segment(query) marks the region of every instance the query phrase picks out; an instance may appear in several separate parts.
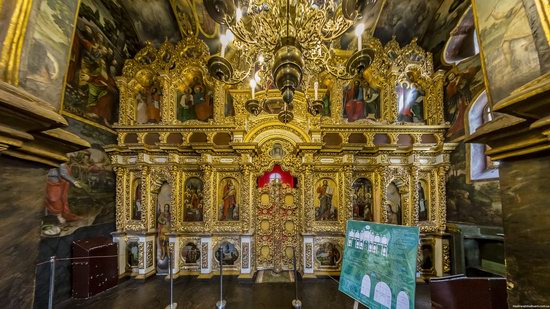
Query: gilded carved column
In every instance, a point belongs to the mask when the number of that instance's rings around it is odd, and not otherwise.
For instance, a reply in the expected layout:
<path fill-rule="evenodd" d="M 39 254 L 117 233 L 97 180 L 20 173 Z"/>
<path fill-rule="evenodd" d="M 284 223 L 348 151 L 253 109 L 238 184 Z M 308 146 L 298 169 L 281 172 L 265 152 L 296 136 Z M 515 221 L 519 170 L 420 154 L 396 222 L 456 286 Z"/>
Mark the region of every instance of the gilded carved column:
<path fill-rule="evenodd" d="M 205 223 L 205 230 L 210 230 L 214 224 L 216 212 L 214 206 L 215 208 L 215 196 L 213 197 L 214 193 L 215 195 L 214 189 L 215 187 L 213 183 L 213 175 L 212 168 L 210 165 L 202 164 L 201 163 L 200 167 L 203 174 L 203 178 L 205 186 L 204 189 L 204 205 L 207 205 L 203 210 L 204 212 L 203 219 Z M 214 201 L 211 199 L 214 198 Z"/>
<path fill-rule="evenodd" d="M 418 194 L 419 186 L 419 168 L 416 166 L 411 166 L 409 169 L 411 182 L 410 187 L 412 191 L 411 194 L 411 200 L 410 204 L 412 209 L 408 212 L 412 215 L 410 215 L 410 219 L 407 225 L 416 225 L 418 222 L 418 215 L 419 207 L 417 207 L 419 198 Z"/>
<path fill-rule="evenodd" d="M 439 213 L 437 215 L 437 224 L 439 228 L 440 232 L 445 232 L 446 228 L 446 174 L 449 166 L 439 166 L 437 169 L 438 188 L 437 189 L 439 199 L 439 207 L 437 207 Z"/>
<path fill-rule="evenodd" d="M 115 167 L 114 170 L 116 174 L 116 231 L 123 231 L 126 223 L 127 211 L 130 211 L 125 206 L 125 201 L 131 198 L 126 195 L 127 177 L 127 169 L 122 167 Z"/>
<path fill-rule="evenodd" d="M 348 220 L 353 219 L 353 209 L 351 197 L 352 184 L 353 180 L 353 165 L 345 165 L 344 168 L 342 185 L 342 190 L 344 193 L 341 210 L 346 211 L 341 214 L 344 221 Z"/>
<path fill-rule="evenodd" d="M 302 167 L 303 174 L 304 179 L 303 194 L 303 217 L 302 215 L 304 230 L 309 233 L 312 229 L 312 223 L 315 219 L 314 212 L 313 198 L 310 196 L 311 192 L 310 188 L 313 188 L 313 168 L 310 164 Z"/>
<path fill-rule="evenodd" d="M 243 207 L 242 212 L 243 217 L 242 226 L 242 231 L 245 233 L 251 230 L 252 214 L 253 214 L 252 205 L 252 201 L 251 197 L 254 189 L 252 184 L 250 167 L 251 166 L 247 165 L 242 166 L 243 178 L 243 184 L 242 188 L 245 188 L 242 193 L 243 193 L 242 206 Z"/>

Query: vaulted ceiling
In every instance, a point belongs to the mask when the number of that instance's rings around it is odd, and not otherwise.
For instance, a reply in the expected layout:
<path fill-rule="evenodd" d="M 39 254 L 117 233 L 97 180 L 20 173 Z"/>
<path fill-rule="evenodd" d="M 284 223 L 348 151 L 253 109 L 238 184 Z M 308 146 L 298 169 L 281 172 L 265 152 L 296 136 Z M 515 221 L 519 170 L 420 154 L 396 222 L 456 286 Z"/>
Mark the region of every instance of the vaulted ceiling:
<path fill-rule="evenodd" d="M 397 41 L 402 45 L 408 44 L 416 36 L 420 45 L 436 54 L 441 50 L 451 31 L 471 2 L 467 0 L 379 0 L 375 3 L 367 5 L 364 12 L 362 21 L 366 26 L 367 31 L 385 43 L 395 36 Z M 208 16 L 202 0 L 118 0 L 128 13 L 136 30 L 139 40 L 143 42 L 150 41 L 157 44 L 166 40 L 176 42 L 183 36 L 195 35 L 204 40 L 210 48 L 213 53 L 218 51 L 220 45 L 219 41 L 220 27 Z M 347 48 L 348 43 L 353 40 L 353 33 L 349 32 L 342 37 L 339 43 L 341 48 Z"/>

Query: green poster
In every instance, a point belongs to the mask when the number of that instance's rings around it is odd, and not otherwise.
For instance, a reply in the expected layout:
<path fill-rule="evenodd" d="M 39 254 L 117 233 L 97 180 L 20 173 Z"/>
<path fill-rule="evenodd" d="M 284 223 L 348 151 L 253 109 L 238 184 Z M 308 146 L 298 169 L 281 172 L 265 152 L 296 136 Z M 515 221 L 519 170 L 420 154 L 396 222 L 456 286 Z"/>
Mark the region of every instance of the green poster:
<path fill-rule="evenodd" d="M 398 309 L 413 309 L 416 283 L 416 266 L 417 250 L 419 242 L 419 227 L 410 227 L 349 220 L 347 224 L 343 263 L 340 277 L 339 290 L 371 309 L 383 308 Z"/>

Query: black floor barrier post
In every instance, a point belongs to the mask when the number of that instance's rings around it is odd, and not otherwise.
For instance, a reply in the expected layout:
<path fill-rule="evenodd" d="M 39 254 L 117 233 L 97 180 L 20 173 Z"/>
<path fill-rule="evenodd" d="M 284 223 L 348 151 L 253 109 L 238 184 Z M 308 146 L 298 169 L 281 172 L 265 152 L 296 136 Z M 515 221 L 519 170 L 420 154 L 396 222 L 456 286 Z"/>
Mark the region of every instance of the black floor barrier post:
<path fill-rule="evenodd" d="M 293 266 L 294 270 L 295 290 L 295 298 L 292 302 L 292 305 L 294 309 L 301 309 L 302 307 L 302 302 L 299 300 L 298 295 L 298 279 L 296 265 L 296 257 L 295 252 L 296 254 L 295 248 L 293 248 Z"/>
<path fill-rule="evenodd" d="M 50 269 L 49 288 L 48 305 L 48 309 L 53 309 L 54 290 L 55 286 L 55 261 L 56 257 L 51 255 L 50 260 Z"/>
<path fill-rule="evenodd" d="M 222 247 L 220 247 L 219 250 L 219 259 L 218 259 L 220 267 L 220 299 L 216 304 L 216 308 L 219 309 L 225 309 L 226 305 L 226 301 L 223 298 L 223 254 Z"/>

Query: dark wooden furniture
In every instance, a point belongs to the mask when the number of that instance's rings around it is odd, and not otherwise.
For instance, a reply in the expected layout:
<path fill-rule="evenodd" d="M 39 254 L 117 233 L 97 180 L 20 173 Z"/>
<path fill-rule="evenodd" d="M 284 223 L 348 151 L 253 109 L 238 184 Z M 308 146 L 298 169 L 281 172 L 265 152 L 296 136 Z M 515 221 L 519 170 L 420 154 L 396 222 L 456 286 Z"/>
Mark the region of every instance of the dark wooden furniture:
<path fill-rule="evenodd" d="M 430 285 L 432 308 L 437 309 L 507 309 L 506 279 L 502 278 L 466 277 L 463 275 L 456 275 L 447 277 L 435 278 L 430 279 Z"/>
<path fill-rule="evenodd" d="M 72 262 L 72 294 L 74 298 L 88 298 L 117 285 L 118 281 L 117 252 L 117 245 L 107 238 L 99 237 L 74 241 L 72 246 L 73 258 L 77 258 Z M 114 256 L 112 257 L 104 257 L 106 256 Z"/>

